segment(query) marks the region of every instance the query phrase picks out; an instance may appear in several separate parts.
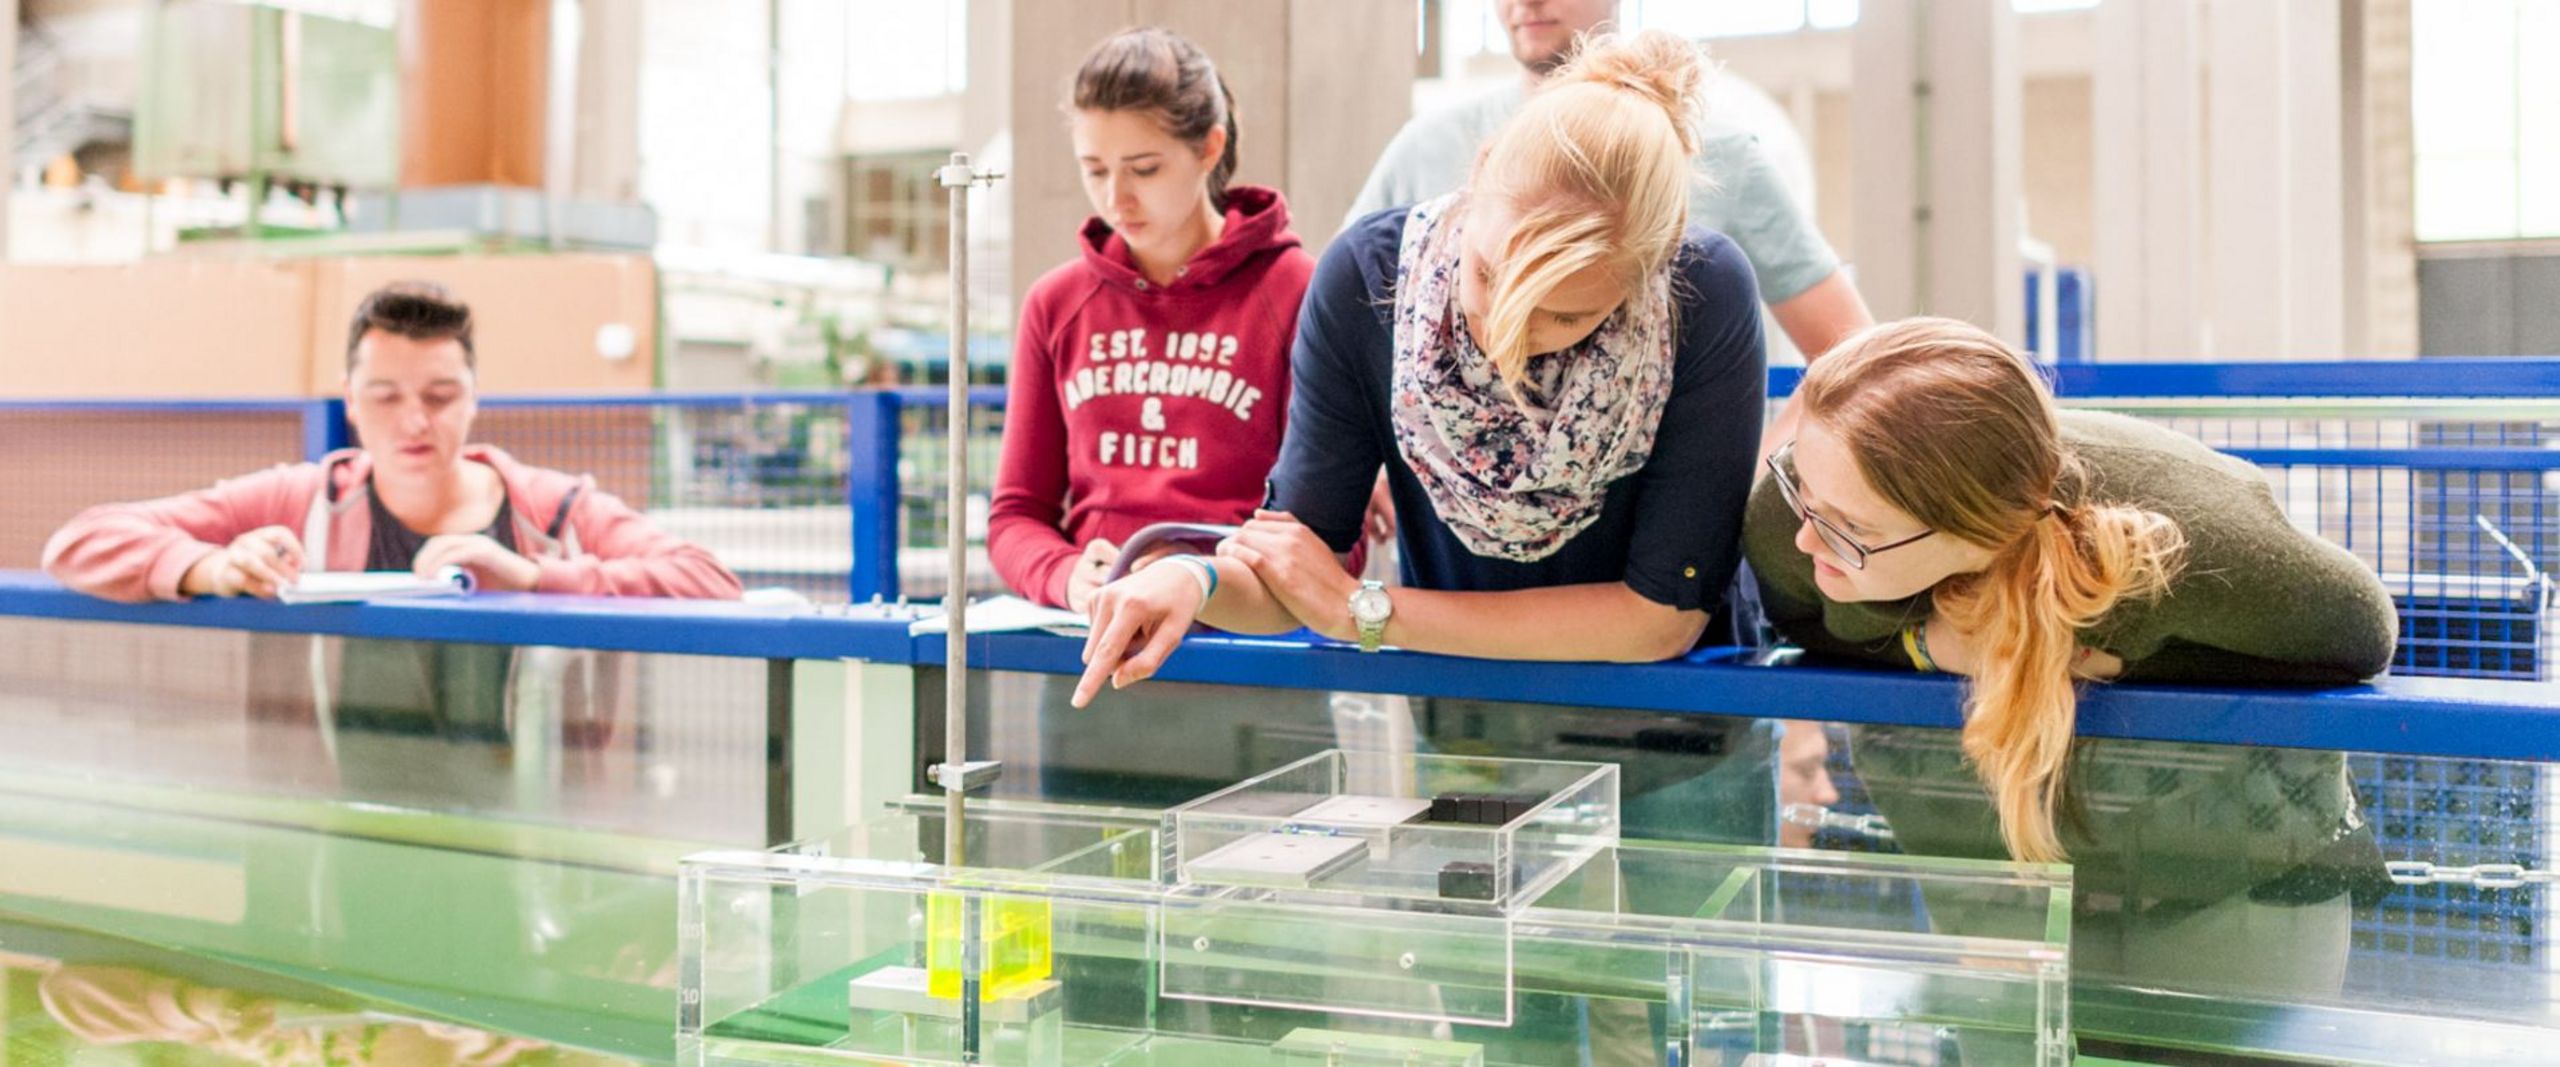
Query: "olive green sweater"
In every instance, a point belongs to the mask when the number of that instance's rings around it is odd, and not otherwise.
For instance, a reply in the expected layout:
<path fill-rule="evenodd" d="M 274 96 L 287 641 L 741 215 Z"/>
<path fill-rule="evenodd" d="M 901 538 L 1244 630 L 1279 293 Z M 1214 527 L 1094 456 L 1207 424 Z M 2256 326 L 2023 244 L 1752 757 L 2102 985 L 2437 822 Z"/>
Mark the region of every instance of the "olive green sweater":
<path fill-rule="evenodd" d="M 2372 570 L 2343 550 L 2290 526 L 2260 471 L 2173 431 L 2116 415 L 2066 410 L 2062 437 L 2089 469 L 2089 499 L 2142 506 L 2170 517 L 2185 533 L 2189 549 L 2166 597 L 2121 605 L 2081 638 L 2125 660 L 2126 681 L 2343 685 L 2381 672 L 2391 660 L 2397 626 L 2393 603 Z M 2141 916 L 2168 920 L 2237 895 L 2325 900 L 2380 872 L 2372 858 L 2336 857 L 2357 817 L 2341 753 L 2111 740 L 2077 745 L 2060 832 L 2076 869 L 2075 910 L 2129 928 Z M 1877 809 L 1888 817 L 1904 850 L 1929 855 L 2004 858 L 1996 815 L 1950 729 L 1868 726 L 1852 731 L 1853 759 Z M 1931 611 L 1928 595 L 1891 603 L 1829 603 L 1818 593 L 1809 559 L 1793 546 L 1797 520 L 1765 478 L 1750 502 L 1744 544 L 1773 624 L 1788 638 L 1812 651 L 1909 667 L 1897 630 Z"/>
<path fill-rule="evenodd" d="M 2346 551 L 2289 525 L 2261 471 L 2182 434 L 2125 416 L 2076 410 L 2061 414 L 2062 438 L 2088 468 L 2087 499 L 2134 505 L 2166 515 L 2184 531 L 2188 547 L 2167 595 L 2154 601 L 2126 602 L 2082 634 L 2082 641 L 2124 660 L 2123 681 L 2247 684 L 2347 684 L 2378 674 L 2389 665 L 2396 639 L 2396 608 L 2374 571 Z M 1833 603 L 1815 585 L 1811 559 L 1793 544 L 1799 521 L 1765 476 L 1752 494 L 1746 518 L 1745 553 L 1758 580 L 1769 619 L 1782 635 L 1810 651 L 1909 666 L 1897 632 L 1930 612 L 1929 594 L 1894 602 Z"/>

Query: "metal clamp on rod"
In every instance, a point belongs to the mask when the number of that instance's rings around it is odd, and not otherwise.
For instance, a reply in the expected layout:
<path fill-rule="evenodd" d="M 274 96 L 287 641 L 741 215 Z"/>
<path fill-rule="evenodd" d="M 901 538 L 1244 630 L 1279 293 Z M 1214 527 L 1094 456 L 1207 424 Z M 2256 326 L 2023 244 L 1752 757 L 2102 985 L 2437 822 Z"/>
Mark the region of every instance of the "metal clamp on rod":
<path fill-rule="evenodd" d="M 957 793 L 980 788 L 993 783 L 1000 777 L 1001 763 L 997 761 L 969 761 L 960 763 L 940 763 L 931 765 L 927 771 L 928 780 L 946 792 Z"/>
<path fill-rule="evenodd" d="M 1004 177 L 1001 171 L 972 169 L 968 164 L 966 153 L 954 153 L 952 162 L 936 169 L 935 177 L 941 188 L 951 189 L 967 186 L 985 187 Z"/>
<path fill-rule="evenodd" d="M 1881 814 L 1854 814 L 1838 812 L 1822 806 L 1800 803 L 1789 803 L 1782 808 L 1781 820 L 1789 825 L 1820 831 L 1835 831 L 1886 842 L 1895 840 L 1894 830 Z"/>

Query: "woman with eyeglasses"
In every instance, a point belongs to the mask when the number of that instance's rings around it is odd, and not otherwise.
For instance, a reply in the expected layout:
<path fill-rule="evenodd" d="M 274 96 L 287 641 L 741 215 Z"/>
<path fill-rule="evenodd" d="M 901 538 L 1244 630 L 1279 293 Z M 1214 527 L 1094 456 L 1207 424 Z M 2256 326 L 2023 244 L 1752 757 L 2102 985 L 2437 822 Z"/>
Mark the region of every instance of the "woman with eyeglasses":
<path fill-rule="evenodd" d="M 2109 413 L 2058 410 L 2041 377 L 2020 354 L 1965 323 L 1920 318 L 1871 327 L 1812 364 L 1801 389 L 1804 419 L 1791 443 L 1772 454 L 1746 517 L 1745 547 L 1774 625 L 1812 652 L 1968 676 L 1963 729 L 1869 725 L 1849 730 L 1851 765 L 1899 848 L 1912 854 L 2072 862 L 2075 879 L 2072 958 L 2075 980 L 2155 986 L 2203 996 L 2322 997 L 2342 988 L 2354 907 L 2391 889 L 2373 830 L 2359 810 L 2341 752 L 2074 737 L 2078 686 L 2109 681 L 2308 686 L 2352 683 L 2384 670 L 2394 653 L 2396 612 L 2376 574 L 2351 554 L 2291 526 L 2260 471 L 2168 429 Z M 1942 894 L 1929 901 L 1934 921 L 1951 921 L 1965 905 Z"/>
<path fill-rule="evenodd" d="M 2008 854 L 2043 862 L 2066 856 L 2056 817 L 2073 740 L 2077 683 L 2121 680 L 2254 684 L 2348 684 L 2383 671 L 2393 654 L 2397 616 L 2378 577 L 2353 555 L 2291 526 L 2259 470 L 2168 429 L 2113 414 L 2060 410 L 2026 359 L 1976 327 L 1944 319 L 1913 319 L 1869 328 L 1811 365 L 1800 391 L 1806 419 L 1792 442 L 1773 453 L 1746 516 L 1745 547 L 1776 629 L 1807 650 L 1968 676 L 1962 749 L 1990 794 Z"/>

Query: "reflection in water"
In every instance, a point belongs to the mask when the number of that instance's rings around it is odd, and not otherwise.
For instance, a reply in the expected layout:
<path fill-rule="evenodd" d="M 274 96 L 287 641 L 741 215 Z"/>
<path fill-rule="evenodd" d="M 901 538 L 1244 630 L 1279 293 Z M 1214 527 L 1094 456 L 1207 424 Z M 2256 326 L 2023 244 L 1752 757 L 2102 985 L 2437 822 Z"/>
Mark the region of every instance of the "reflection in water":
<path fill-rule="evenodd" d="M 2061 829 L 2075 871 L 2074 978 L 2257 999 L 2332 999 L 2344 986 L 2353 905 L 2390 888 L 2372 830 L 2358 809 L 2340 753 L 2114 740 L 2083 740 L 2072 763 Z M 1877 726 L 1854 731 L 1854 768 L 1907 852 L 1997 859 L 2004 854 L 1994 816 L 1951 731 Z"/>
<path fill-rule="evenodd" d="M 1775 839 L 1777 820 L 1771 781 L 1778 745 L 1774 721 L 1455 698 L 1431 698 L 1164 682 L 1111 693 L 1090 707 L 1069 712 L 1065 698 L 1074 677 L 976 671 L 969 687 L 971 736 L 1007 761 L 993 794 L 997 797 L 1136 806 L 1171 806 L 1326 749 L 1426 752 L 1620 765 L 1625 836 L 1641 839 L 1766 845 Z M 942 675 L 937 669 L 917 670 L 916 707 L 940 707 Z M 923 743 L 936 747 L 929 721 Z"/>
<path fill-rule="evenodd" d="M 5 1062 L 15 1065 L 67 1064 L 92 1060 L 96 1049 L 125 1046 L 171 1046 L 264 1065 L 357 1065 L 361 1067 L 497 1067 L 501 1065 L 612 1065 L 629 1061 L 448 1023 L 401 1017 L 350 1005 L 328 1005 L 251 994 L 124 966 L 19 961 L 17 966 L 0 966 L 8 994 L 0 1000 L 0 1021 L 6 1021 Z M 30 1024 L 29 998 L 39 1005 L 53 1032 Z"/>
<path fill-rule="evenodd" d="M 444 643 L 364 640 L 0 618 L 0 771 L 456 812 L 727 845 L 763 845 L 769 667 L 760 660 Z"/>
<path fill-rule="evenodd" d="M 177 1043 L 265 1061 L 341 1061 L 338 1043 L 351 1041 L 375 1062 L 549 1062 L 573 1047 L 654 1061 L 672 1058 L 677 954 L 673 855 L 659 846 L 599 835 L 532 835 L 461 820 L 401 825 L 466 847 L 447 848 L 0 793 L 0 950 L 19 954 L 21 976 L 0 1006 L 0 1032 L 11 1042 L 6 1064 L 64 1062 L 57 1049 L 123 1042 Z M 448 1022 L 497 1033 L 503 1040 L 477 1040 Z M 218 890 L 230 894 L 225 908 L 194 906 Z M 31 1047 L 22 1018 L 50 1037 Z M 55 843 L 12 853 L 11 842 Z"/>
<path fill-rule="evenodd" d="M 1777 799 L 1782 815 L 1806 807 L 1826 811 L 1842 799 L 1829 768 L 1830 743 L 1826 726 L 1817 722 L 1792 720 L 1779 723 Z M 1783 847 L 1804 848 L 1815 846 L 1817 828 L 1794 818 L 1781 817 L 1777 843 Z"/>
<path fill-rule="evenodd" d="M 518 807 L 539 799 L 526 793 L 536 783 L 591 778 L 613 760 L 613 746 L 631 742 L 633 656 L 569 649 L 378 639 L 345 639 L 307 651 L 315 673 L 289 689 L 288 713 L 313 716 L 342 789 L 363 797 L 451 804 L 456 774 L 474 782 L 489 799 L 511 798 Z"/>

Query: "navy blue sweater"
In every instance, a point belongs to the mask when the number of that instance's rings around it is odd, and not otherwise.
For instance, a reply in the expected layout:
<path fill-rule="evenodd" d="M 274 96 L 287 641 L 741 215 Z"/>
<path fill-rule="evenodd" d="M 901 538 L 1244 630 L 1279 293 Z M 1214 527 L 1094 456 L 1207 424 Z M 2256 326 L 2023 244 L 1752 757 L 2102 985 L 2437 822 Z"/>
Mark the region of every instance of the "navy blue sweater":
<path fill-rule="evenodd" d="M 1285 441 L 1272 477 L 1276 507 L 1293 513 L 1339 553 L 1355 544 L 1371 486 L 1383 462 L 1399 517 L 1404 581 L 1409 586 L 1448 591 L 1502 591 L 1621 580 L 1649 600 L 1682 609 L 1716 609 L 1737 565 L 1743 516 L 1753 481 L 1764 407 L 1765 361 L 1755 280 L 1740 250 L 1723 235 L 1692 227 L 1676 257 L 1672 290 L 1679 329 L 1673 384 L 1651 455 L 1641 469 L 1609 485 L 1597 520 L 1547 558 L 1528 563 L 1475 555 L 1442 522 L 1396 446 L 1391 418 L 1393 297 L 1400 241 L 1409 209 L 1397 208 L 1364 217 L 1336 238 L 1319 261 L 1302 308 L 1292 358 L 1292 393 Z"/>

